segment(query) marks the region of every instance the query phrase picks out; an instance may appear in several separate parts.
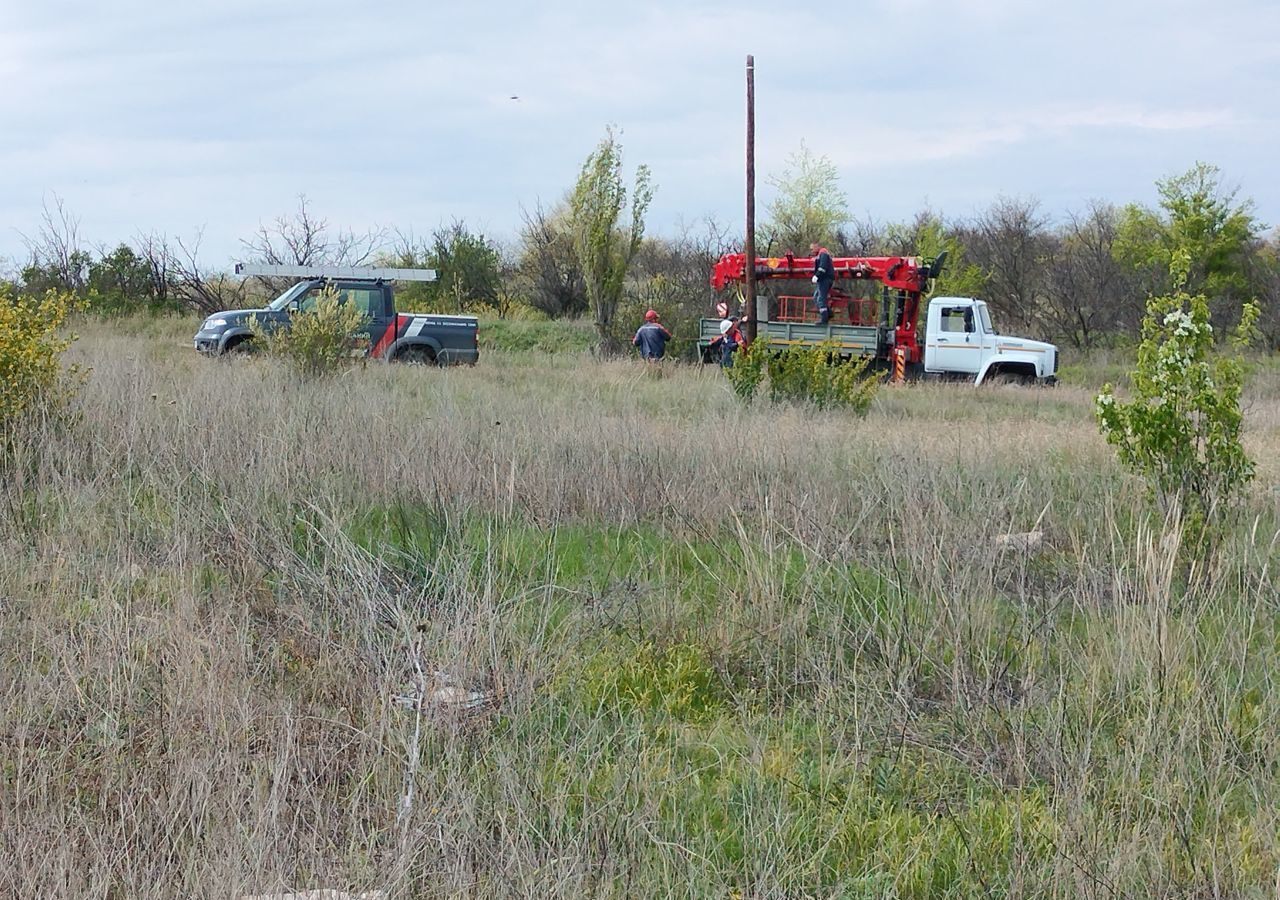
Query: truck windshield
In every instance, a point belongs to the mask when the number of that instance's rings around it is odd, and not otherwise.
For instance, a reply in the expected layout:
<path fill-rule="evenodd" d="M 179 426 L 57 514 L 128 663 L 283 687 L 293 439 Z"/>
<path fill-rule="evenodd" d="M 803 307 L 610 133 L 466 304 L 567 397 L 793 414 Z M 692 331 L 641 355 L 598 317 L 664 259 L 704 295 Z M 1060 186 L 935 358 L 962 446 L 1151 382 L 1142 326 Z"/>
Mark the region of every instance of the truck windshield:
<path fill-rule="evenodd" d="M 294 299 L 302 294 L 309 286 L 309 282 L 299 282 L 286 290 L 270 303 L 266 308 L 273 311 L 278 311 L 283 309 Z"/>
<path fill-rule="evenodd" d="M 983 332 L 987 334 L 995 334 L 989 314 L 987 306 L 984 304 L 978 306 L 978 310 Z"/>

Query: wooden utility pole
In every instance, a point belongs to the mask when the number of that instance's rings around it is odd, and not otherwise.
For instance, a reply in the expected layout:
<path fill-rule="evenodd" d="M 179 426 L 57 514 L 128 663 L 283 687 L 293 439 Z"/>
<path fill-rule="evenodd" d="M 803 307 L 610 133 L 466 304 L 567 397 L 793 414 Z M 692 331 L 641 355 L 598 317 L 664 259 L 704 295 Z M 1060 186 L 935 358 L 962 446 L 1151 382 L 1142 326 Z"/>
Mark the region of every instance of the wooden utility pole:
<path fill-rule="evenodd" d="M 746 61 L 746 94 L 747 98 L 746 139 L 746 227 L 745 244 L 746 306 L 745 315 L 746 337 L 750 342 L 757 338 L 755 248 L 754 242 L 755 220 L 754 113 L 754 63 L 752 55 L 748 55 Z"/>

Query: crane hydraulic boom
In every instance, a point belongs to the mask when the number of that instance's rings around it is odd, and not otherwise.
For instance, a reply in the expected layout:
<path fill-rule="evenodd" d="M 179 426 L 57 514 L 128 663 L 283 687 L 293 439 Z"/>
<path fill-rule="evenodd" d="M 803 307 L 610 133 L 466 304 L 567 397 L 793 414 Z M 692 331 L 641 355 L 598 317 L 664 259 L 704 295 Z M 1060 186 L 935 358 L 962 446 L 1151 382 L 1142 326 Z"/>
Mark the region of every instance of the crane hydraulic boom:
<path fill-rule="evenodd" d="M 940 273 L 946 253 L 933 260 L 926 261 L 916 257 L 834 257 L 833 264 L 836 280 L 863 280 L 879 282 L 890 288 L 919 292 L 925 289 L 928 280 Z M 781 257 L 756 257 L 755 266 L 756 278 L 760 280 L 808 278 L 814 271 L 815 258 L 788 255 Z M 722 290 L 730 284 L 746 280 L 746 258 L 744 254 L 724 254 L 712 269 L 711 284 L 717 290 Z"/>

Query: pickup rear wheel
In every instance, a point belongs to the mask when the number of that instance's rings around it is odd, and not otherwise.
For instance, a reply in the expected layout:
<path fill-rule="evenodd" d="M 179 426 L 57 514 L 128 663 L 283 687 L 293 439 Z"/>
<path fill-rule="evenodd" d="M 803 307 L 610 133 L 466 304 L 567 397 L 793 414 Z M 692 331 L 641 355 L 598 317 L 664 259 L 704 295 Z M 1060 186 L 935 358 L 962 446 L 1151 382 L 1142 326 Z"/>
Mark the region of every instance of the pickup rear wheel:
<path fill-rule="evenodd" d="M 400 363 L 412 365 L 437 365 L 436 353 L 430 348 L 422 346 L 411 346 L 403 350 L 396 356 L 395 361 Z"/>

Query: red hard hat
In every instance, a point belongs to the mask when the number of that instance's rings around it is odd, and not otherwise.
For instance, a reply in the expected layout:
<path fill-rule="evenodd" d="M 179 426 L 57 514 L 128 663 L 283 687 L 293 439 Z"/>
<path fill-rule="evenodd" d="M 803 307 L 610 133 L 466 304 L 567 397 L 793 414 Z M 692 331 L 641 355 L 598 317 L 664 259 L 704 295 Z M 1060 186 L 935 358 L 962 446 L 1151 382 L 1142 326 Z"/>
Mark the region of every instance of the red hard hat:
<path fill-rule="evenodd" d="M 659 318 L 657 313 L 654 309 L 650 309 L 646 311 L 646 312 L 644 317 L 646 321 L 655 321 Z"/>

